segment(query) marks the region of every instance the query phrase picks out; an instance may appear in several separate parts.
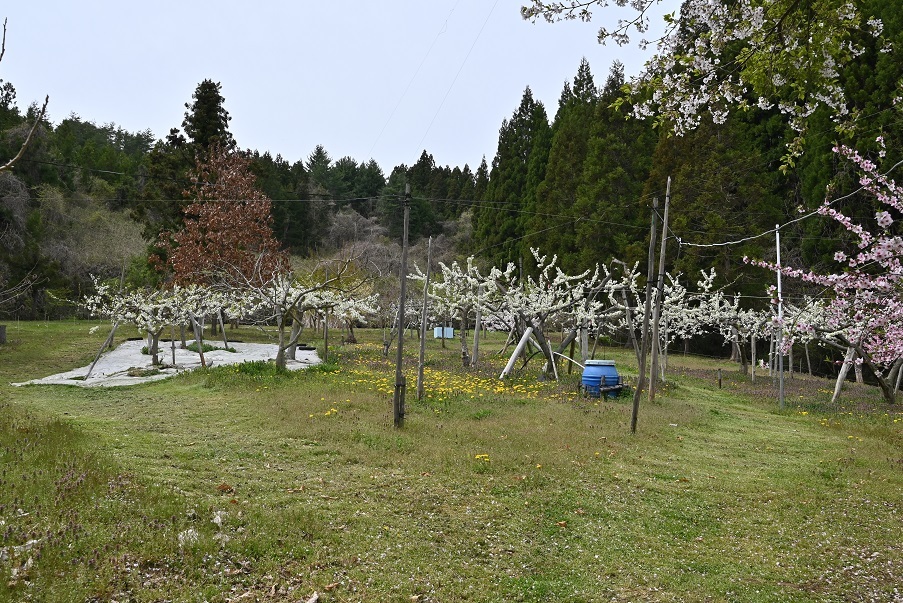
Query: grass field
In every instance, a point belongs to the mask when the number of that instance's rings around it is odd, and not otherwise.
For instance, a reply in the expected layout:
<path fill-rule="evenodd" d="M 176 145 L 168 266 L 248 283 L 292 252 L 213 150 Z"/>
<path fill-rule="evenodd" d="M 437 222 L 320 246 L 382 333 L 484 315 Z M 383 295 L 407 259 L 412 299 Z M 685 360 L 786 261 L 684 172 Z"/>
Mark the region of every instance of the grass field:
<path fill-rule="evenodd" d="M 406 340 L 408 394 L 405 428 L 392 428 L 393 357 L 383 358 L 380 331 L 362 331 L 359 345 L 330 345 L 330 364 L 296 374 L 279 374 L 260 364 L 209 369 L 157 383 L 112 389 L 7 385 L 88 364 L 108 333 L 88 331 L 94 322 L 10 323 L 0 358 L 0 601 L 307 601 L 315 592 L 328 601 L 903 601 L 903 407 L 881 405 L 879 393 L 851 383 L 840 406 L 829 405 L 831 382 L 799 376 L 787 383 L 788 409 L 779 412 L 770 378 L 760 377 L 753 385 L 729 363 L 673 355 L 668 383 L 653 404 L 642 403 L 637 435 L 629 434 L 630 399 L 595 400 L 578 397 L 579 368 L 558 383 L 539 383 L 535 366 L 505 383 L 496 379 L 504 363 L 499 335 L 480 345 L 485 354 L 478 370 L 461 370 L 458 346 L 428 342 L 425 400 L 415 400 L 416 340 Z M 617 359 L 620 372 L 633 377 L 636 363 L 621 349 L 604 348 L 596 356 Z M 261 341 L 263 334 L 245 327 L 231 337 Z M 724 389 L 713 378 L 718 367 L 724 370 Z"/>

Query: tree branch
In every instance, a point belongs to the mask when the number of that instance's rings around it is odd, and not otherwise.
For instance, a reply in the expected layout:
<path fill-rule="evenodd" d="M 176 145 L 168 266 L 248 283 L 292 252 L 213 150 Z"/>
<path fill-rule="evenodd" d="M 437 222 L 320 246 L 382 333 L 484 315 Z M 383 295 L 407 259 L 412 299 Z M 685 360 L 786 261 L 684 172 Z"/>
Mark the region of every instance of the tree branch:
<path fill-rule="evenodd" d="M 5 44 L 7 24 L 7 20 L 8 19 L 4 18 L 3 27 L 2 42 L 0 42 L 0 60 L 1 62 L 5 53 Z"/>
<path fill-rule="evenodd" d="M 0 172 L 10 170 L 14 165 L 22 156 L 25 150 L 30 142 L 35 131 L 45 115 L 46 110 L 49 100 L 49 96 L 45 96 L 45 100 L 39 113 L 36 118 L 34 123 L 21 147 L 15 157 L 14 157 L 5 164 L 0 167 Z"/>

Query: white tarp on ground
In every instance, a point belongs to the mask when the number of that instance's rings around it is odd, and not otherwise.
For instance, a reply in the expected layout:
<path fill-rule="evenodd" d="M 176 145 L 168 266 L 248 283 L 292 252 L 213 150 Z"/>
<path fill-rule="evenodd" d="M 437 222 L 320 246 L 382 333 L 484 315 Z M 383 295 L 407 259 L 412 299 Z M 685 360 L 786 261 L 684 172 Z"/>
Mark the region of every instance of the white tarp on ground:
<path fill-rule="evenodd" d="M 100 357 L 89 378 L 85 379 L 89 366 L 21 383 L 13 383 L 14 387 L 32 384 L 59 384 L 95 387 L 123 386 L 164 379 L 184 371 L 200 368 L 200 355 L 176 346 L 174 367 L 170 341 L 161 342 L 159 358 L 166 368 L 153 367 L 151 356 L 142 353 L 142 348 L 146 346 L 146 342 L 133 340 L 124 343 Z M 220 366 L 237 364 L 248 361 L 269 361 L 275 359 L 277 348 L 276 344 L 240 343 L 229 342 L 235 353 L 220 349 L 204 353 L 207 366 Z M 318 364 L 320 360 L 315 350 L 300 350 L 296 351 L 296 360 L 287 360 L 286 367 L 291 370 L 305 368 Z M 134 373 L 159 368 L 159 374 L 144 376 L 129 376 L 130 369 Z M 217 343 L 207 342 L 213 346 Z"/>

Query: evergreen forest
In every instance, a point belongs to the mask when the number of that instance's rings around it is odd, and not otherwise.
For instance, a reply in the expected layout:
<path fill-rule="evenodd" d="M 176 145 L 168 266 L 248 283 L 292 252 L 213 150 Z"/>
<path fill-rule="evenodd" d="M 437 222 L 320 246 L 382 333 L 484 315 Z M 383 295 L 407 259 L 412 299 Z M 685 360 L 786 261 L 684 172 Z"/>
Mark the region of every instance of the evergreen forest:
<path fill-rule="evenodd" d="M 178 231 L 182 226 L 196 161 L 215 143 L 248 158 L 258 187 L 272 202 L 272 230 L 283 250 L 298 258 L 332 256 L 354 249 L 370 249 L 388 271 L 399 254 L 405 186 L 410 186 L 410 239 L 423 258 L 426 238 L 434 238 L 434 262 L 474 257 L 481 266 L 514 264 L 526 274 L 535 269 L 531 247 L 557 257 L 563 270 L 574 273 L 616 260 L 629 264 L 646 262 L 652 205 L 663 204 L 670 176 L 669 270 L 695 281 L 700 270 L 717 269 L 719 284 L 765 305 L 772 274 L 743 262 L 743 256 L 774 260 L 775 236 L 757 236 L 780 224 L 785 264 L 817 268 L 828 265 L 837 249 L 854 242 L 829 219 L 792 220 L 822 204 L 827 194 L 845 198 L 837 207 L 863 222 L 874 220 L 875 200 L 857 192 L 854 170 L 832 150 L 838 143 L 878 154 L 877 136 L 884 137 L 888 166 L 903 158 L 903 122 L 900 103 L 903 63 L 894 52 L 884 52 L 873 39 L 863 38 L 864 53 L 843 70 L 842 81 L 856 128 L 839 130 L 827 113 L 811 115 L 802 153 L 789 159 L 786 150 L 794 135 L 776 108 L 734 111 L 720 124 L 707 119 L 685 136 L 673 136 L 649 121 L 631 117 L 631 100 L 623 91 L 628 76 L 620 63 L 592 66 L 584 59 L 564 85 L 556 108 L 536 101 L 527 82 L 519 106 L 500 124 L 496 154 L 473 166 L 441 166 L 425 148 L 411 165 L 381 166 L 373 159 L 335 156 L 319 145 L 306 157 L 290 161 L 273 150 L 245 150 L 230 132 L 222 82 L 203 80 L 185 105 L 184 121 L 160 138 L 152 131 L 128 132 L 113 123 L 98 124 L 73 114 L 56 122 L 44 115 L 22 157 L 10 171 L 0 172 L 0 292 L 28 283 L 25 294 L 0 298 L 4 317 L 30 319 L 71 316 L 80 310 L 71 302 L 91 287 L 91 275 L 125 279 L 132 285 L 152 284 L 159 278 L 148 259 L 158 252 L 161 233 Z M 38 114 L 37 102 L 23 108 L 12 82 L 0 82 L 0 165 L 16 155 Z M 883 19 L 885 39 L 903 49 L 903 15 L 890 0 L 867 0 L 868 10 Z"/>

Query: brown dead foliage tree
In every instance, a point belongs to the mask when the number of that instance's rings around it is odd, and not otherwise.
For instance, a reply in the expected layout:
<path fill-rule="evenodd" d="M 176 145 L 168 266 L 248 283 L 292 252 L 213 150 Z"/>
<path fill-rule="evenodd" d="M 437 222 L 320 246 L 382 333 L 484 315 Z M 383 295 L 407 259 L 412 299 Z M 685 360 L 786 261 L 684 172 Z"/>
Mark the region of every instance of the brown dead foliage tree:
<path fill-rule="evenodd" d="M 180 232 L 160 234 L 160 245 L 166 254 L 166 263 L 172 272 L 172 280 L 179 284 L 212 284 L 216 281 L 241 282 L 256 278 L 265 282 L 281 267 L 287 265 L 287 256 L 281 251 L 272 229 L 271 201 L 255 186 L 255 177 L 249 167 L 251 161 L 239 153 L 216 144 L 211 146 L 205 158 L 198 160 L 191 178 L 194 183 L 185 194 L 194 201 L 185 209 L 184 227 Z"/>

